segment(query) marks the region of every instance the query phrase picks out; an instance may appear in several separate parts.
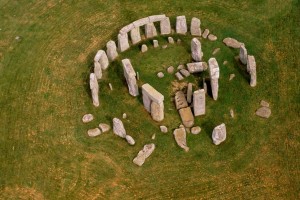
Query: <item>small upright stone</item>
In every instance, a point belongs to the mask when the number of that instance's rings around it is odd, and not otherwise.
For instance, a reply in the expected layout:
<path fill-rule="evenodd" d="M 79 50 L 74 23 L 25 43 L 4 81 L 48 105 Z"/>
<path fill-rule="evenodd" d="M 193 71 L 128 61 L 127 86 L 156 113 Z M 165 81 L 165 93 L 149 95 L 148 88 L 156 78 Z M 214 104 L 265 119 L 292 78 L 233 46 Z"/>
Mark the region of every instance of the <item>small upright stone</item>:
<path fill-rule="evenodd" d="M 141 52 L 143 53 L 147 51 L 148 49 L 147 45 L 145 44 L 144 43 L 141 47 Z"/>
<path fill-rule="evenodd" d="M 153 40 L 153 44 L 154 48 L 160 47 L 159 46 L 158 40 Z"/>
<path fill-rule="evenodd" d="M 244 44 L 240 42 L 235 39 L 231 38 L 227 37 L 229 38 L 225 38 L 223 41 L 224 44 L 229 47 L 234 48 L 239 48 Z"/>
<path fill-rule="evenodd" d="M 267 101 L 263 100 L 261 100 L 260 105 L 265 107 L 269 107 L 269 103 Z"/>
<path fill-rule="evenodd" d="M 127 114 L 125 113 L 123 113 L 122 118 L 125 119 L 127 118 Z"/>
<path fill-rule="evenodd" d="M 208 62 L 209 62 L 209 71 L 211 84 L 212 94 L 214 100 L 217 100 L 218 96 L 218 92 L 219 86 L 218 82 L 219 76 L 219 66 L 217 60 L 214 58 L 210 58 Z"/>
<path fill-rule="evenodd" d="M 177 16 L 176 21 L 176 33 L 181 34 L 185 34 L 187 33 L 187 29 L 186 18 L 185 16 Z"/>
<path fill-rule="evenodd" d="M 92 121 L 94 118 L 92 114 L 85 114 L 82 119 L 83 123 L 87 123 Z"/>
<path fill-rule="evenodd" d="M 112 92 L 113 89 L 111 82 L 110 84 L 109 82 L 109 87 Z"/>
<path fill-rule="evenodd" d="M 209 34 L 208 37 L 209 40 L 212 41 L 216 41 L 217 40 L 217 36 L 213 35 L 214 34 Z"/>
<path fill-rule="evenodd" d="M 192 90 L 193 86 L 192 83 L 188 83 L 187 96 L 187 101 L 189 104 L 193 101 L 192 100 L 193 88 Z"/>
<path fill-rule="evenodd" d="M 214 128 L 212 135 L 212 139 L 214 144 L 217 145 L 218 145 L 224 141 L 226 140 L 226 127 L 224 123 L 222 123 L 222 124 Z"/>
<path fill-rule="evenodd" d="M 107 48 L 106 52 L 109 60 L 111 61 L 115 60 L 118 56 L 118 54 L 116 44 L 114 41 L 110 40 L 111 41 L 107 42 L 106 47 Z"/>
<path fill-rule="evenodd" d="M 111 128 L 108 124 L 102 123 L 101 124 L 100 122 L 99 127 L 103 133 L 109 131 Z"/>
<path fill-rule="evenodd" d="M 171 34 L 171 26 L 169 17 L 166 17 L 166 18 L 160 21 L 160 31 L 162 35 L 166 35 Z"/>
<path fill-rule="evenodd" d="M 226 59 L 223 63 L 223 65 L 227 65 L 228 63 L 228 61 Z"/>
<path fill-rule="evenodd" d="M 157 36 L 157 32 L 155 27 L 154 24 L 155 23 L 149 23 L 145 25 L 145 32 L 146 38 L 151 38 Z"/>
<path fill-rule="evenodd" d="M 167 68 L 167 71 L 170 75 L 171 74 L 174 72 L 174 68 L 175 67 L 171 66 Z"/>
<path fill-rule="evenodd" d="M 126 136 L 126 131 L 124 127 L 123 123 L 120 119 L 116 118 L 114 118 L 113 121 L 113 132 L 117 135 L 122 138 L 125 138 Z"/>
<path fill-rule="evenodd" d="M 168 128 L 165 126 L 160 126 L 160 129 L 162 133 L 167 133 L 168 132 Z"/>
<path fill-rule="evenodd" d="M 201 61 L 203 54 L 202 50 L 201 49 L 201 45 L 200 41 L 196 38 L 193 38 L 191 42 L 191 46 L 192 58 L 197 62 Z"/>
<path fill-rule="evenodd" d="M 243 63 L 245 66 L 247 63 L 247 50 L 244 45 L 241 45 L 240 48 L 239 58 L 242 64 Z"/>
<path fill-rule="evenodd" d="M 181 44 L 181 39 L 177 39 L 177 44 Z"/>
<path fill-rule="evenodd" d="M 180 81 L 184 79 L 184 77 L 180 74 L 182 73 L 179 72 L 175 73 L 176 78 Z"/>
<path fill-rule="evenodd" d="M 179 110 L 179 113 L 182 120 L 183 125 L 188 128 L 192 127 L 194 124 L 194 116 L 192 112 L 190 107 L 185 107 L 187 108 L 183 108 Z"/>
<path fill-rule="evenodd" d="M 101 132 L 99 128 L 95 128 L 93 129 L 89 129 L 88 132 L 88 136 L 93 137 L 95 137 L 101 134 Z"/>
<path fill-rule="evenodd" d="M 164 74 L 162 72 L 158 72 L 160 73 L 157 73 L 157 77 L 162 78 L 164 77 Z"/>
<path fill-rule="evenodd" d="M 271 109 L 267 107 L 263 107 L 259 108 L 256 112 L 256 115 L 263 118 L 269 118 L 271 114 Z"/>
<path fill-rule="evenodd" d="M 201 23 L 200 19 L 199 19 L 195 17 L 193 17 L 191 21 L 191 28 L 190 26 L 191 35 L 196 36 L 201 36 L 201 29 L 200 27 Z"/>
<path fill-rule="evenodd" d="M 168 37 L 168 41 L 170 44 L 174 44 L 174 39 L 172 37 Z"/>
<path fill-rule="evenodd" d="M 205 29 L 202 35 L 202 37 L 206 39 L 208 37 L 209 33 L 209 29 Z"/>
<path fill-rule="evenodd" d="M 135 141 L 130 135 L 126 135 L 125 138 L 128 143 L 128 144 L 133 145 L 135 144 Z"/>
<path fill-rule="evenodd" d="M 201 132 L 201 128 L 198 126 L 194 127 L 192 127 L 191 132 L 191 133 L 195 135 L 200 133 Z"/>

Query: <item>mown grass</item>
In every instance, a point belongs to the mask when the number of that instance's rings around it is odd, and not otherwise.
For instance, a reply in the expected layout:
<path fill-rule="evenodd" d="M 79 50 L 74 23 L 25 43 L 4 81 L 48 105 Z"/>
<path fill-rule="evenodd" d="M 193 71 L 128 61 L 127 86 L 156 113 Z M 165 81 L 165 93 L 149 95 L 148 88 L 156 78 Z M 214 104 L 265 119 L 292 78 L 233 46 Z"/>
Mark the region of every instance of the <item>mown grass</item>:
<path fill-rule="evenodd" d="M 139 1 L 90 1 L 79 2 L 69 1 L 45 1 L 25 2 L 0 0 L 0 150 L 0 199 L 32 198 L 41 199 L 100 199 L 165 198 L 212 199 L 299 199 L 299 104 L 300 100 L 299 87 L 299 12 L 299 1 L 249 1 L 245 2 L 229 1 L 224 2 L 214 1 L 153 1 L 149 2 Z M 193 16 L 201 18 L 203 29 L 208 28 L 219 37 L 217 42 L 211 42 L 202 39 L 204 60 L 208 60 L 216 47 L 222 48 L 216 56 L 221 70 L 219 97 L 218 102 L 207 96 L 207 115 L 196 118 L 196 124 L 202 127 L 201 135 L 188 135 L 189 153 L 185 152 L 176 145 L 171 130 L 180 125 L 180 119 L 171 100 L 173 94 L 171 82 L 175 80 L 174 75 L 165 74 L 164 79 L 158 79 L 155 74 L 171 65 L 175 67 L 191 61 L 189 45 L 192 37 L 173 35 L 174 39 L 181 38 L 182 44 L 168 45 L 167 49 L 153 49 L 150 40 L 143 41 L 150 49 L 144 54 L 140 53 L 138 45 L 121 54 L 105 73 L 100 83 L 100 108 L 93 107 L 88 87 L 88 78 L 96 51 L 104 46 L 109 39 L 116 39 L 117 32 L 123 26 L 139 18 L 160 13 L 170 16 L 174 28 L 176 15 L 186 15 L 189 22 Z M 143 108 L 141 97 L 133 98 L 128 94 L 120 60 L 128 57 L 141 77 L 139 85 L 148 82 L 165 96 L 165 120 L 160 123 L 155 123 Z M 238 51 L 225 47 L 221 41 L 229 35 L 245 43 L 249 52 L 256 57 L 258 77 L 257 88 L 251 88 L 248 83 L 249 78 L 243 66 L 234 59 Z M 87 138 L 86 130 L 97 126 L 100 122 L 111 123 L 113 117 L 121 117 L 125 111 L 129 118 L 123 121 L 128 132 L 137 142 L 134 148 L 110 132 L 95 138 Z M 142 167 L 136 166 L 131 162 L 143 145 L 152 142 L 158 147 Z M 210 136 L 214 126 L 226 122 L 228 135 L 226 142 L 219 146 L 213 146 Z M 254 115 L 261 99 L 270 101 L 272 116 L 267 121 Z M 201 78 L 209 75 L 204 73 L 187 79 L 198 87 L 202 87 Z M 96 119 L 88 124 L 82 124 L 81 119 L 85 113 L 93 113 Z M 170 130 L 167 135 L 159 132 L 159 124 L 167 125 Z M 160 45 L 167 44 L 167 37 L 158 37 Z M 236 118 L 231 119 L 228 112 L 232 107 Z M 229 83 L 229 76 L 232 72 L 237 76 Z M 112 83 L 114 90 L 109 90 L 108 83 Z M 15 36 L 22 36 L 20 41 L 15 40 Z M 229 60 L 226 66 L 222 64 L 224 60 Z M 156 133 L 156 140 L 150 139 Z"/>

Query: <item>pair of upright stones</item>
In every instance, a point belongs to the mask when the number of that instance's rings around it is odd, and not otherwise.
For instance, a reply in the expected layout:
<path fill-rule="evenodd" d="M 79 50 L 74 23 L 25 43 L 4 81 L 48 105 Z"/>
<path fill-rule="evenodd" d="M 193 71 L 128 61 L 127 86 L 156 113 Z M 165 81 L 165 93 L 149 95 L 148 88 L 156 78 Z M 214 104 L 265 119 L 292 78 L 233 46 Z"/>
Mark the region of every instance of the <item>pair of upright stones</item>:
<path fill-rule="evenodd" d="M 142 87 L 143 101 L 144 106 L 146 110 L 150 113 L 153 120 L 158 121 L 158 122 L 163 120 L 164 118 L 164 105 L 163 100 L 164 102 L 164 96 L 156 90 L 150 85 L 145 83 Z M 136 72 L 135 72 L 131 63 L 129 59 L 125 59 L 123 60 L 122 61 L 124 74 L 128 87 L 128 88 L 130 95 L 134 96 L 138 96 L 139 94 L 137 82 L 136 77 Z"/>
<path fill-rule="evenodd" d="M 251 55 L 248 55 L 247 50 L 244 44 L 241 44 L 240 49 L 239 58 L 241 62 L 242 63 L 247 66 L 247 71 L 250 75 L 250 85 L 251 87 L 255 87 L 257 83 L 256 70 L 256 66 L 255 57 Z"/>

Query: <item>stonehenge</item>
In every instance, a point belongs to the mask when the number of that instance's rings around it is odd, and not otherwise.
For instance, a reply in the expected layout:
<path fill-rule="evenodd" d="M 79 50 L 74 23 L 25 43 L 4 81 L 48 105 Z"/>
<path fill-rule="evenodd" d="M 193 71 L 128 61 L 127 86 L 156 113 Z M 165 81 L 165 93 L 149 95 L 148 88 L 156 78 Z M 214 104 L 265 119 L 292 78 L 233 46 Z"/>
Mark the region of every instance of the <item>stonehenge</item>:
<path fill-rule="evenodd" d="M 242 64 L 243 63 L 245 66 L 247 63 L 247 48 L 246 50 L 245 45 L 241 45 L 240 47 L 239 58 Z"/>
<path fill-rule="evenodd" d="M 102 70 L 106 70 L 107 69 L 109 65 L 109 61 L 107 56 L 105 52 L 106 51 L 100 50 L 96 53 L 96 54 L 94 58 L 94 62 L 98 62 L 101 67 Z"/>
<path fill-rule="evenodd" d="M 201 23 L 200 19 L 199 19 L 195 17 L 193 17 L 191 21 L 191 25 L 190 29 L 191 35 L 196 36 L 201 36 L 201 30 L 200 25 L 201 27 Z"/>
<path fill-rule="evenodd" d="M 97 107 L 99 106 L 99 94 L 98 96 L 99 91 L 99 87 L 97 79 L 95 74 L 93 73 L 91 73 L 90 76 L 90 87 L 92 96 L 93 104 L 96 108 Z"/>
<path fill-rule="evenodd" d="M 194 115 L 197 116 L 204 115 L 205 113 L 205 90 L 203 89 L 198 90 L 194 91 L 193 96 L 193 105 Z"/>
<path fill-rule="evenodd" d="M 174 130 L 173 134 L 175 138 L 175 140 L 179 147 L 183 148 L 186 152 L 189 151 L 189 147 L 187 146 L 186 139 L 186 131 L 184 127 L 180 127 L 180 128 Z"/>
<path fill-rule="evenodd" d="M 203 53 L 201 49 L 201 45 L 200 41 L 196 38 L 193 38 L 191 42 L 191 47 L 192 57 L 196 62 L 200 62 L 202 59 Z"/>
<path fill-rule="evenodd" d="M 218 90 L 219 86 L 218 82 L 219 76 L 219 66 L 217 60 L 214 58 L 210 58 L 208 62 L 209 64 L 209 71 L 210 79 L 212 94 L 214 100 L 217 100 L 218 96 Z"/>
<path fill-rule="evenodd" d="M 85 114 L 82 118 L 82 122 L 85 123 L 91 122 L 94 118 L 95 117 L 91 114 Z"/>
<path fill-rule="evenodd" d="M 188 83 L 187 96 L 187 102 L 190 103 L 192 102 L 192 98 L 193 90 L 192 92 L 193 88 L 192 90 L 193 86 L 192 83 Z"/>
<path fill-rule="evenodd" d="M 224 39 L 223 38 L 223 43 L 227 46 L 233 48 L 239 48 L 244 44 L 240 42 L 233 38 L 228 37 Z"/>
<path fill-rule="evenodd" d="M 142 86 L 143 103 L 145 108 L 150 114 L 151 112 L 152 119 L 155 121 L 162 121 L 164 118 L 164 105 L 163 100 L 164 102 L 164 96 L 147 83 L 143 85 Z"/>
<path fill-rule="evenodd" d="M 186 17 L 184 16 L 177 16 L 176 19 L 176 33 L 180 34 L 184 34 L 184 36 L 187 32 L 187 28 Z"/>
<path fill-rule="evenodd" d="M 116 118 L 113 118 L 113 132 L 118 136 L 122 138 L 125 138 L 126 136 L 126 131 L 124 127 L 123 123 L 120 119 Z"/>
<path fill-rule="evenodd" d="M 138 96 L 139 94 L 137 82 L 136 77 L 136 72 L 135 72 L 129 59 L 123 59 L 122 62 L 124 72 L 124 76 L 125 76 L 129 91 L 130 95 L 134 96 Z"/>
<path fill-rule="evenodd" d="M 89 129 L 87 133 L 88 133 L 88 136 L 93 137 L 95 137 L 101 134 L 101 132 L 99 128 L 95 128 L 93 129 Z"/>

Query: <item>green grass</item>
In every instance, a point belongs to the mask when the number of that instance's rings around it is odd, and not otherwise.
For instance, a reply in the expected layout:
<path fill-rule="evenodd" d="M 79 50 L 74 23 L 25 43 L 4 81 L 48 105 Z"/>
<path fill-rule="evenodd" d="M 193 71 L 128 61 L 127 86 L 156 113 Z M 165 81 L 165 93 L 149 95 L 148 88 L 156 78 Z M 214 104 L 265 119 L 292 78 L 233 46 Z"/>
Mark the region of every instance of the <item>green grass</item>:
<path fill-rule="evenodd" d="M 299 41 L 300 23 L 299 2 L 290 0 L 282 2 L 277 0 L 265 1 L 136 1 L 86 1 L 82 2 L 68 1 L 10 1 L 0 0 L 0 155 L 0 199 L 179 199 L 300 199 L 299 122 L 300 86 L 299 82 L 300 48 Z M 220 80 L 219 99 L 215 101 L 207 95 L 207 115 L 196 118 L 196 124 L 203 128 L 199 135 L 188 134 L 187 141 L 190 150 L 187 154 L 177 146 L 171 131 L 167 134 L 160 133 L 158 125 L 165 124 L 172 130 L 182 123 L 171 99 L 173 95 L 171 82 L 175 80 L 174 75 L 165 74 L 164 79 L 158 79 L 155 74 L 160 71 L 166 72 L 168 66 L 177 66 L 191 61 L 190 50 L 191 36 L 172 36 L 182 40 L 181 44 L 168 45 L 167 49 L 154 49 L 149 39 L 123 53 L 109 67 L 100 83 L 100 108 L 92 106 L 88 82 L 89 74 L 93 65 L 93 58 L 98 49 L 104 48 L 107 41 L 116 38 L 119 29 L 130 22 L 143 17 L 164 12 L 170 18 L 174 28 L 176 15 L 186 15 L 189 23 L 193 16 L 201 19 L 203 29 L 208 28 L 219 37 L 217 42 L 211 42 L 201 39 L 205 61 L 209 59 L 214 48 L 222 48 L 216 56 L 220 66 Z M 142 106 L 141 96 L 134 98 L 128 94 L 121 64 L 122 58 L 129 58 L 141 78 L 138 84 L 149 83 L 165 96 L 165 120 L 160 123 L 154 122 Z M 248 81 L 249 77 L 242 66 L 234 58 L 239 52 L 223 45 L 221 40 L 226 37 L 233 37 L 245 43 L 248 51 L 256 57 L 258 82 L 257 88 L 250 88 Z M 121 117 L 125 111 L 129 119 L 123 120 L 126 130 L 137 141 L 133 148 L 110 131 L 95 138 L 87 138 L 87 129 L 96 127 L 100 122 L 111 123 L 114 117 Z M 154 141 L 157 148 L 141 168 L 131 162 L 143 145 Z M 227 140 L 219 146 L 212 145 L 211 134 L 214 127 L 223 122 L 227 125 Z M 272 116 L 268 119 L 261 119 L 254 115 L 261 99 L 271 102 Z M 201 77 L 208 77 L 207 72 L 193 76 L 187 80 L 202 88 Z M 84 125 L 80 120 L 85 113 L 93 113 L 96 120 Z M 150 49 L 145 54 L 140 53 L 138 46 L 145 42 Z M 167 44 L 167 38 L 158 36 L 160 45 Z M 229 113 L 231 107 L 235 112 L 235 118 L 231 119 Z M 230 73 L 237 75 L 232 81 L 228 81 Z M 112 83 L 114 90 L 109 90 L 108 83 Z M 20 41 L 15 40 L 15 36 L 22 36 Z M 153 134 L 157 134 L 155 140 L 150 139 Z M 228 60 L 226 67 L 222 64 L 224 60 Z"/>

